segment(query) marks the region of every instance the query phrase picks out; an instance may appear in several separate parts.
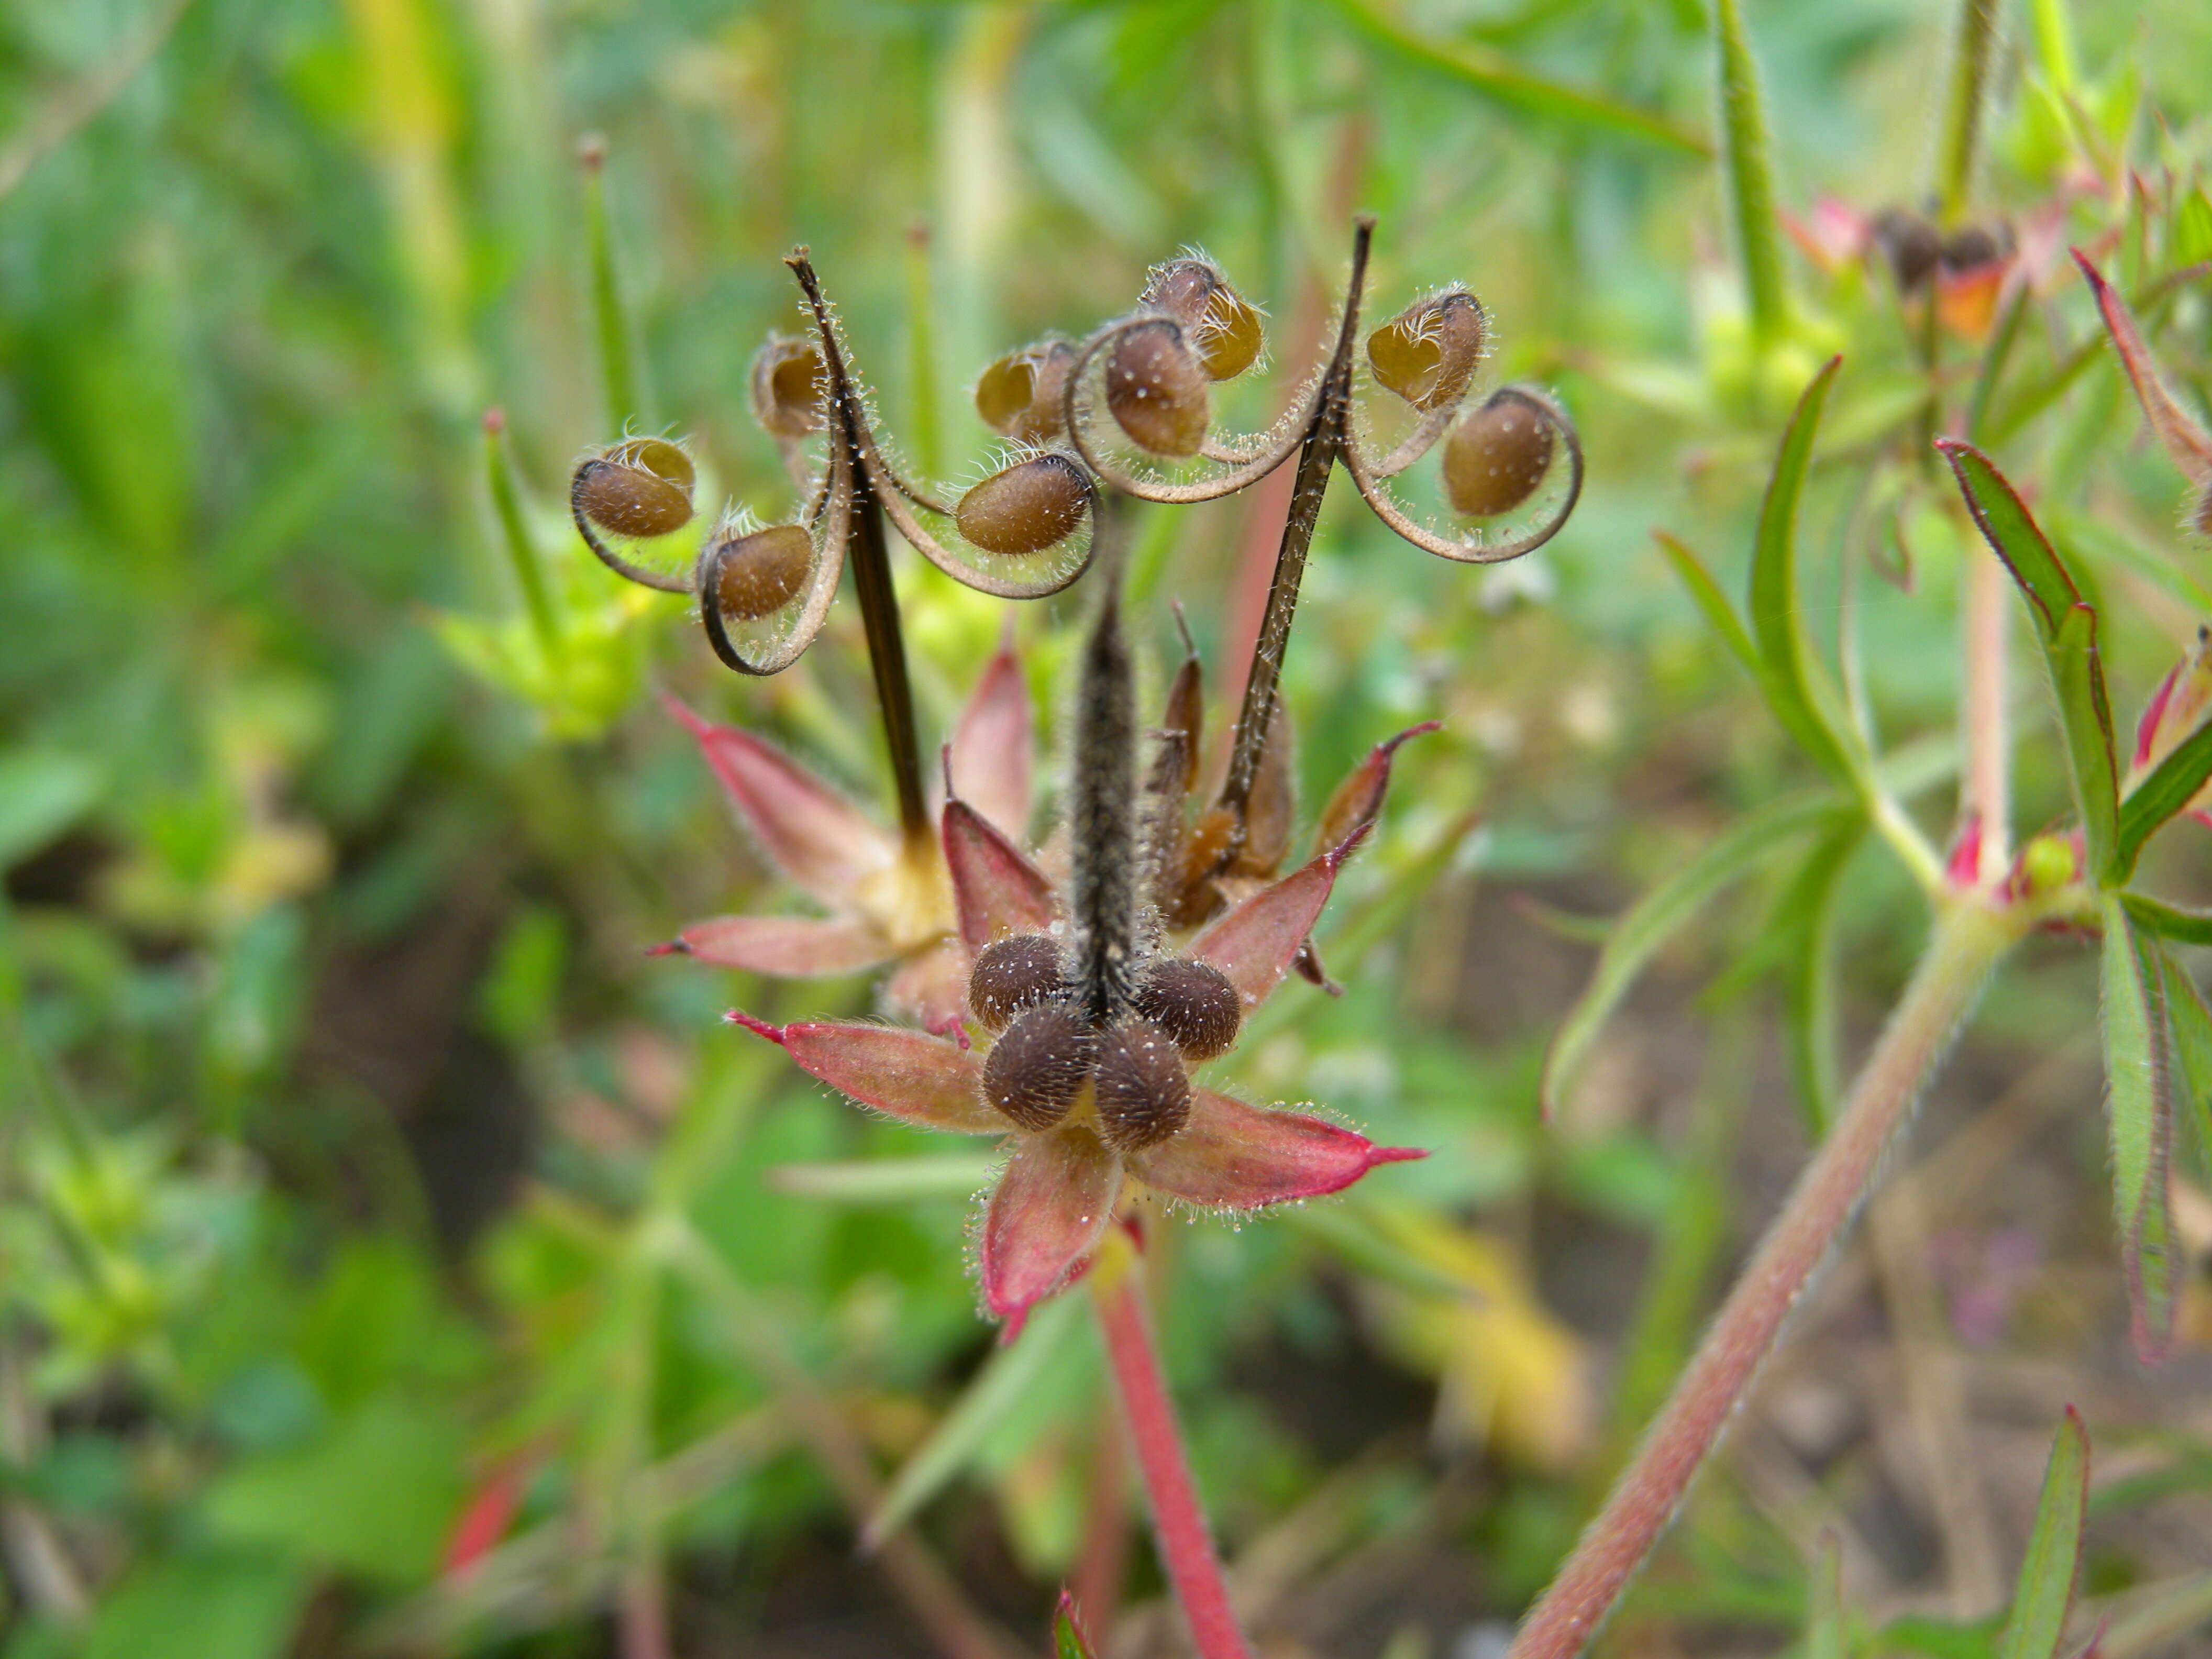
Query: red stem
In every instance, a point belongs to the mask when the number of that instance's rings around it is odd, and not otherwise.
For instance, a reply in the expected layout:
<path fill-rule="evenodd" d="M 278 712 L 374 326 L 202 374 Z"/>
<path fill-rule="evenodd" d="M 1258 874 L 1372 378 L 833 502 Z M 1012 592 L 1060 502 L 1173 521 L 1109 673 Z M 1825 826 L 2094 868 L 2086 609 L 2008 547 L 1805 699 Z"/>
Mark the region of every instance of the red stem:
<path fill-rule="evenodd" d="M 1093 1276 L 1094 1301 L 1130 1437 L 1148 1495 L 1160 1557 L 1188 1623 L 1200 1659 L 1251 1659 L 1251 1653 L 1232 1610 L 1223 1573 L 1194 1484 L 1173 1407 L 1160 1368 L 1139 1273 L 1133 1262 Z"/>

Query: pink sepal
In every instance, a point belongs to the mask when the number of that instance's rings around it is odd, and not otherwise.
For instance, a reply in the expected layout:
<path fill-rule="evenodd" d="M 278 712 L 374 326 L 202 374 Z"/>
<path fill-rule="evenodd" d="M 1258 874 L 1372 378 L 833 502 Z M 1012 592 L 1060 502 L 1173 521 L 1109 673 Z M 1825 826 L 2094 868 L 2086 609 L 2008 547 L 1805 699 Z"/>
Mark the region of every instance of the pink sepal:
<path fill-rule="evenodd" d="M 1426 1157 L 1421 1149 L 1378 1146 L 1358 1133 L 1304 1113 L 1257 1109 L 1211 1090 L 1197 1089 L 1189 1121 L 1180 1133 L 1158 1146 L 1128 1156 L 1129 1173 L 1147 1187 L 1206 1207 L 1244 1210 L 1341 1191 L 1377 1165 Z"/>
<path fill-rule="evenodd" d="M 1011 933 L 1043 933 L 1054 921 L 1053 890 L 1046 877 L 1000 831 L 962 799 L 948 801 L 941 819 L 941 837 L 958 915 L 961 937 L 973 951 Z"/>
<path fill-rule="evenodd" d="M 767 857 L 797 886 L 833 909 L 848 911 L 859 884 L 891 863 L 898 854 L 897 842 L 868 821 L 848 800 L 772 744 L 740 729 L 707 722 L 672 697 L 663 699 L 672 714 L 691 732 L 740 817 L 757 837 Z"/>
<path fill-rule="evenodd" d="M 801 1067 L 863 1105 L 920 1127 L 960 1133 L 1005 1133 L 1012 1127 L 981 1096 L 981 1055 L 945 1040 L 910 1030 L 843 1022 L 796 1022 L 778 1028 L 733 1010 L 726 1018 L 785 1048 Z"/>
<path fill-rule="evenodd" d="M 1194 939 L 1187 954 L 1215 965 L 1233 982 L 1247 1010 L 1264 1000 L 1294 962 L 1328 900 L 1338 869 L 1356 844 L 1358 836 L 1236 905 Z"/>
<path fill-rule="evenodd" d="M 980 1273 L 986 1304 L 995 1317 L 1014 1319 L 1066 1282 L 1094 1247 L 1111 1216 L 1121 1181 L 1121 1161 L 1086 1130 L 1063 1127 L 1039 1134 L 1020 1136 L 993 1197 L 982 1228 Z"/>
<path fill-rule="evenodd" d="M 672 949 L 711 964 L 775 975 L 806 976 L 846 973 L 869 968 L 888 959 L 894 952 L 874 930 L 858 921 L 797 917 L 732 915 L 696 923 L 684 929 Z"/>
<path fill-rule="evenodd" d="M 1317 823 L 1315 843 L 1316 852 L 1326 853 L 1337 848 L 1352 835 L 1370 826 L 1378 817 L 1387 794 L 1393 760 L 1397 748 L 1410 738 L 1442 729 L 1440 721 L 1430 720 L 1409 727 L 1377 745 L 1338 787 L 1323 808 Z"/>
<path fill-rule="evenodd" d="M 913 1017 L 929 1032 L 949 1035 L 966 1012 L 966 992 L 971 965 L 970 953 L 959 939 L 947 937 L 910 957 L 893 974 L 884 988 L 884 997 L 892 1009 Z"/>
<path fill-rule="evenodd" d="M 951 743 L 950 770 L 952 792 L 1009 837 L 1018 840 L 1025 835 L 1030 813 L 1034 736 L 1034 714 L 1024 676 L 1012 650 L 1010 632 L 987 665 L 959 719 Z"/>

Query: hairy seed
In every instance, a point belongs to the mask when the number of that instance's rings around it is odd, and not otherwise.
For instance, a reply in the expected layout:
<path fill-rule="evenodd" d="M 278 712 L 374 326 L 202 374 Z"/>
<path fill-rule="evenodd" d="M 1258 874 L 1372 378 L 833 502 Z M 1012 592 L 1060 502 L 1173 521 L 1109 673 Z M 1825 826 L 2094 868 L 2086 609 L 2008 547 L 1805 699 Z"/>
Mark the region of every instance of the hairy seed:
<path fill-rule="evenodd" d="M 1023 556 L 1038 553 L 1066 539 L 1081 526 L 1091 505 L 1090 479 L 1072 459 L 1056 452 L 1019 461 L 982 480 L 966 493 L 957 506 L 954 520 L 964 538 L 987 551 L 1005 556 Z"/>
<path fill-rule="evenodd" d="M 1536 491 L 1549 467 L 1556 442 L 1552 422 L 1539 408 L 1520 398 L 1501 393 L 1458 421 L 1446 441 L 1442 465 L 1447 495 L 1456 512 L 1473 517 L 1492 517 L 1520 507 Z"/>
<path fill-rule="evenodd" d="M 987 945 L 976 956 L 968 988 L 969 1008 L 979 1026 L 996 1033 L 1028 1009 L 1066 997 L 1069 990 L 1061 971 L 1059 947 L 1044 934 L 1017 934 Z"/>
<path fill-rule="evenodd" d="M 1174 315 L 1194 345 L 1206 378 L 1218 381 L 1234 378 L 1250 368 L 1265 348 L 1264 329 L 1261 315 L 1211 263 L 1192 258 L 1170 261 L 1153 270 L 1139 303 Z"/>
<path fill-rule="evenodd" d="M 619 537 L 639 538 L 659 537 L 681 528 L 692 516 L 690 493 L 695 477 L 690 459 L 678 446 L 660 438 L 629 441 L 580 465 L 572 487 L 573 500 L 592 523 Z"/>
<path fill-rule="evenodd" d="M 1137 1010 L 1167 1035 L 1188 1061 L 1198 1063 L 1219 1056 L 1233 1046 L 1240 1026 L 1242 1006 L 1238 993 L 1224 974 L 1211 963 L 1182 957 L 1164 957 L 1155 962 L 1133 999 Z"/>
<path fill-rule="evenodd" d="M 1188 1121 L 1191 1107 L 1191 1089 L 1182 1055 L 1165 1031 L 1146 1018 L 1124 1018 L 1110 1027 L 1097 1042 L 1095 1085 L 1101 1137 L 1115 1151 L 1133 1152 L 1158 1144 L 1177 1133 Z"/>
<path fill-rule="evenodd" d="M 771 336 L 755 356 L 750 371 L 750 392 L 756 418 L 769 433 L 786 438 L 799 438 L 823 426 L 824 366 L 818 342 L 801 337 Z"/>
<path fill-rule="evenodd" d="M 1413 306 L 1370 335 L 1366 348 L 1376 381 L 1425 413 L 1447 405 L 1463 396 L 1480 362 L 1486 338 L 1486 318 L 1480 306 L 1466 291 L 1455 289 Z"/>
<path fill-rule="evenodd" d="M 814 550 L 809 535 L 797 525 L 781 525 L 726 538 L 710 552 L 715 602 L 725 617 L 754 622 L 780 611 L 803 590 L 812 566 Z"/>
<path fill-rule="evenodd" d="M 1031 344 L 991 364 L 978 380 L 974 397 L 978 412 L 987 426 L 1019 442 L 1040 444 L 1052 442 L 1063 432 L 1062 404 L 1066 373 L 1074 360 L 1075 349 L 1066 340 L 1053 339 Z"/>
<path fill-rule="evenodd" d="M 1140 325 L 1120 337 L 1109 352 L 1105 377 L 1105 399 L 1109 409 L 1130 439 L 1146 453 L 1184 458 L 1198 453 L 1210 421 L 1205 373 L 1176 324 L 1163 319 Z"/>
<path fill-rule="evenodd" d="M 1049 1128 L 1066 1114 L 1091 1076 L 1097 1044 L 1097 1035 L 1077 1014 L 1060 1004 L 1047 1004 L 1027 1010 L 1012 1021 L 986 1057 L 981 1085 L 986 1100 L 1020 1127 L 1034 1132 Z"/>

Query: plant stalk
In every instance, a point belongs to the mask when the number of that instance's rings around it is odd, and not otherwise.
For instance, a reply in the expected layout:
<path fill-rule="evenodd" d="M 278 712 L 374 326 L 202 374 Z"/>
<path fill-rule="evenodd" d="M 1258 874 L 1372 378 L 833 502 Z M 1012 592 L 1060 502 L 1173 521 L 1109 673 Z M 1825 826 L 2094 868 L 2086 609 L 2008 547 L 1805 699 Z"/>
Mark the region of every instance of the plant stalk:
<path fill-rule="evenodd" d="M 1572 1659 L 1584 1648 L 1665 1528 L 1772 1346 L 1785 1318 L 1865 1194 L 1884 1149 L 1934 1073 L 1954 1033 L 1974 1005 L 1990 971 L 2030 924 L 2018 915 L 1964 898 L 1940 908 L 1933 939 L 1888 1024 L 1855 1083 L 1832 1129 L 1816 1152 L 1598 1516 L 1519 1629 L 1508 1659 Z"/>
<path fill-rule="evenodd" d="M 1979 837 L 1976 882 L 1984 886 L 2001 878 L 2008 865 L 2009 746 L 2007 709 L 2008 629 L 2014 602 L 2002 563 L 1984 547 L 1973 546 L 1966 553 L 1961 617 L 1964 678 L 1961 714 L 1963 759 L 1960 820 L 1962 825 L 1978 824 Z"/>
<path fill-rule="evenodd" d="M 511 461 L 504 440 L 505 417 L 501 409 L 488 410 L 483 418 L 486 467 L 489 489 L 506 546 L 534 632 L 549 665 L 557 664 L 560 642 L 560 623 L 549 593 L 538 549 L 522 515 Z"/>
<path fill-rule="evenodd" d="M 1234 1613 L 1223 1573 L 1194 1484 L 1170 1397 L 1160 1368 L 1134 1252 L 1123 1249 L 1109 1253 L 1096 1265 L 1089 1280 L 1130 1438 L 1147 1493 L 1161 1561 L 1188 1624 L 1199 1659 L 1251 1659 L 1251 1653 Z"/>
<path fill-rule="evenodd" d="M 608 430 L 614 434 L 626 434 L 631 422 L 641 418 L 626 317 L 622 301 L 605 203 L 605 140 L 595 134 L 582 140 L 578 155 L 585 173 L 586 222 L 592 310 L 599 350 Z"/>
<path fill-rule="evenodd" d="M 1960 0 L 1952 64 L 1950 86 L 1942 133 L 1937 194 L 1943 222 L 1954 225 L 1964 214 L 1972 186 L 1996 21 L 1996 0 Z"/>

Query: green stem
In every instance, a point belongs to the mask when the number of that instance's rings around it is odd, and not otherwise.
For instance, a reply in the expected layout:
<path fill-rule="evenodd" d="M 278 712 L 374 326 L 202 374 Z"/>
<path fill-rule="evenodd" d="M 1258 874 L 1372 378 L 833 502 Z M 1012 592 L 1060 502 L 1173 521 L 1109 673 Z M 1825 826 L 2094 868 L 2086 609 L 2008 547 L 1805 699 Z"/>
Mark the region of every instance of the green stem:
<path fill-rule="evenodd" d="M 1996 0 L 1960 0 L 1948 94 L 1939 149 L 1937 194 L 1942 222 L 1954 225 L 1965 212 L 1972 186 L 1995 27 Z"/>
<path fill-rule="evenodd" d="M 537 546 L 522 516 L 511 457 L 505 443 L 503 411 L 495 407 L 483 416 L 486 475 L 508 556 L 537 638 L 550 666 L 556 662 L 561 634 L 558 617 L 549 592 Z"/>
<path fill-rule="evenodd" d="M 1789 297 L 1773 202 L 1771 151 L 1755 64 L 1737 0 L 1713 0 L 1713 23 L 1726 179 L 1739 245 L 1753 342 L 1763 353 L 1785 331 L 1789 319 Z"/>
<path fill-rule="evenodd" d="M 585 205 L 593 315 L 599 349 L 608 433 L 616 436 L 627 431 L 631 422 L 643 416 L 636 387 L 627 320 L 623 307 L 605 198 L 605 141 L 593 134 L 581 142 L 578 156 L 585 170 Z"/>
<path fill-rule="evenodd" d="M 1820 1144 L 1601 1510 L 1521 1627 L 1508 1659 L 1572 1659 L 1583 1650 L 1674 1515 L 1775 1341 L 1784 1321 L 1868 1191 L 1881 1153 L 1933 1075 L 1957 1028 L 1971 1011 L 1991 969 L 2033 924 L 2028 915 L 1966 899 L 1943 907 L 1924 957 L 1825 1140 Z"/>

